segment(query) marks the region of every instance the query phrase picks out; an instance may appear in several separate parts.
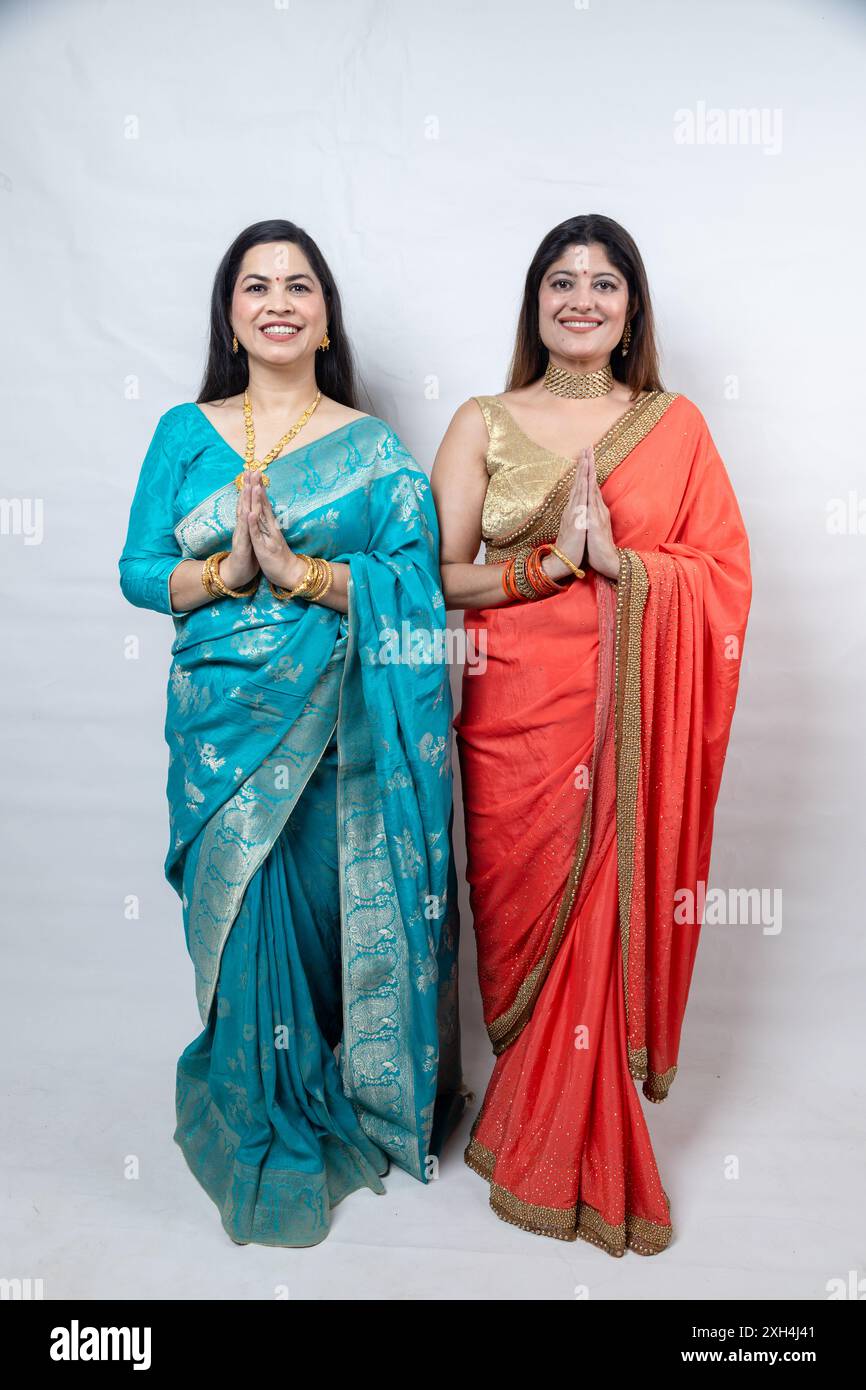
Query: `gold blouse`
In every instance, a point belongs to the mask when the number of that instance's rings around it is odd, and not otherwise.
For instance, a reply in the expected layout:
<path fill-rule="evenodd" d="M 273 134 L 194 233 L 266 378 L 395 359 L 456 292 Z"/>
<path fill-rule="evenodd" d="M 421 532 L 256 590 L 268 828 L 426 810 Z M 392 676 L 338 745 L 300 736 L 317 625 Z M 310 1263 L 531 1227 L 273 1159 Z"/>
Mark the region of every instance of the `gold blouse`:
<path fill-rule="evenodd" d="M 488 428 L 489 442 L 486 459 L 489 480 L 481 517 L 486 564 L 501 564 L 520 552 L 556 538 L 577 466 L 575 460 L 566 459 L 535 443 L 525 435 L 498 396 L 475 396 Z M 599 486 L 654 425 L 679 393 L 650 390 L 633 403 L 593 447 Z"/>

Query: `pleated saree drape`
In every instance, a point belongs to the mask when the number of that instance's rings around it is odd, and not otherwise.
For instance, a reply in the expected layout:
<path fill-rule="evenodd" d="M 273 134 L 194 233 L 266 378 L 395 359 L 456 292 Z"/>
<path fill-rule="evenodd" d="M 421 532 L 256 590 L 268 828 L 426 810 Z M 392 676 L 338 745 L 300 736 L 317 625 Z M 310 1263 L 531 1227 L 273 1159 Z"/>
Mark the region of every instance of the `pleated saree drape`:
<path fill-rule="evenodd" d="M 635 1079 L 652 1101 L 665 1099 L 677 1070 L 680 1035 L 700 927 L 687 910 L 688 896 L 708 874 L 713 819 L 733 712 L 751 592 L 748 541 L 731 485 L 702 415 L 689 400 L 672 392 L 652 392 L 638 400 L 595 448 L 596 468 L 622 562 L 617 582 L 593 573 L 548 599 L 465 612 L 465 626 L 485 662 L 464 672 L 462 708 L 456 719 L 466 821 L 469 881 L 485 1021 L 497 1061 L 464 1158 L 490 1185 L 490 1202 L 497 1215 L 528 1230 L 568 1240 L 580 1236 L 612 1254 L 661 1252 L 673 1236 L 669 1202 L 656 1165 Z M 480 397 L 491 438 L 483 526 L 490 564 L 556 535 L 574 466 L 527 440 L 497 397 Z"/>
<path fill-rule="evenodd" d="M 177 1062 L 177 1140 L 191 1169 L 219 1208 L 224 1229 L 238 1242 L 310 1246 L 326 1237 L 334 1203 L 363 1185 L 379 1193 L 391 1160 L 424 1183 L 435 1173 L 434 1158 L 462 1111 L 457 989 L 458 916 L 452 847 L 451 704 L 447 667 L 428 654 L 443 650 L 445 612 L 438 574 L 438 528 L 427 479 L 391 429 L 375 416 L 359 419 L 271 463 L 269 497 L 290 547 L 350 565 L 348 614 L 303 600 L 279 601 L 263 578 L 251 598 L 214 600 L 186 613 L 172 612 L 167 578 L 179 560 L 230 548 L 237 500 L 233 479 L 242 462 L 196 406 L 185 403 L 162 416 L 142 468 L 120 565 L 121 588 L 133 604 L 172 614 L 175 624 L 166 713 L 170 839 L 164 874 L 180 896 L 203 1030 Z M 428 637 L 394 659 L 392 637 L 406 626 Z"/>

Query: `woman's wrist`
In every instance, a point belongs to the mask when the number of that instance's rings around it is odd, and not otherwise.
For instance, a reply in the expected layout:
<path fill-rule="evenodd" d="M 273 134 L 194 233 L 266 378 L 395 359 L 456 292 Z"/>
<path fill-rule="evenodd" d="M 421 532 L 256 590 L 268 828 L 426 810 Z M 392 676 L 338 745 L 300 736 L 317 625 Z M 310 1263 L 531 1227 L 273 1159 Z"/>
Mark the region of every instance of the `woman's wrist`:
<path fill-rule="evenodd" d="M 617 583 L 622 573 L 622 551 L 618 547 L 614 552 L 606 577 Z"/>
<path fill-rule="evenodd" d="M 293 552 L 281 568 L 280 576 L 274 582 L 280 587 L 290 590 L 297 587 L 302 581 L 307 571 L 307 562 Z"/>
<path fill-rule="evenodd" d="M 240 573 L 233 562 L 233 556 L 231 552 L 218 563 L 217 570 L 219 577 L 228 588 L 239 589 L 247 587 L 258 574 L 259 570 L 257 564 L 252 573 L 246 572 Z"/>
<path fill-rule="evenodd" d="M 568 577 L 573 577 L 573 572 L 568 567 L 559 557 L 552 553 L 548 553 L 541 561 L 541 567 L 550 578 L 557 582 Z"/>

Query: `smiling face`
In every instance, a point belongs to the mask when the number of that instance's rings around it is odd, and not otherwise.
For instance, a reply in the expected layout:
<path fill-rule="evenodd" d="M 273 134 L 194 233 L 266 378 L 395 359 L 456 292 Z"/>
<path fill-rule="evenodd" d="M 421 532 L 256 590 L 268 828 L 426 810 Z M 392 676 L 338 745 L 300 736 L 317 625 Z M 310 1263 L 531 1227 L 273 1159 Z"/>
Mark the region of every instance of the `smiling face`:
<path fill-rule="evenodd" d="M 314 353 L 322 340 L 327 324 L 327 308 L 321 284 L 301 250 L 292 242 L 274 242 L 253 246 L 244 255 L 234 289 L 230 310 L 230 319 L 234 333 L 250 357 L 271 365 L 287 364 Z"/>
<path fill-rule="evenodd" d="M 588 246 L 572 245 L 555 259 L 542 277 L 539 292 L 539 334 L 555 365 L 562 365 L 568 370 L 584 372 L 597 369 L 609 360 L 623 333 L 628 305 L 628 288 L 625 276 L 612 265 L 603 246 L 598 242 Z"/>

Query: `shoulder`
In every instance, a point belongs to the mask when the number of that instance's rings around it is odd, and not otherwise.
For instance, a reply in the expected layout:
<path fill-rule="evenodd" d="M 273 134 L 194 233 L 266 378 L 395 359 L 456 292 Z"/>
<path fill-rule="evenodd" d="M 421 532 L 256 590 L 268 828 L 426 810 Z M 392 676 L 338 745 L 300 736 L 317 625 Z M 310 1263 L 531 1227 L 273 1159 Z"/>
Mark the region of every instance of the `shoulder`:
<path fill-rule="evenodd" d="M 690 469 L 696 470 L 696 476 L 706 480 L 715 474 L 727 474 L 710 426 L 698 405 L 684 394 L 673 392 L 660 393 L 660 396 L 673 396 L 670 408 L 664 413 L 664 419 L 668 421 L 672 441 L 681 451 L 681 456 Z"/>
<path fill-rule="evenodd" d="M 668 401 L 669 408 L 676 413 L 676 418 L 683 420 L 696 430 L 707 430 L 707 425 L 704 417 L 698 406 L 689 398 L 680 392 L 670 390 L 656 393 L 660 402 Z"/>
<path fill-rule="evenodd" d="M 378 459 L 382 466 L 387 465 L 387 471 L 393 471 L 395 466 L 421 471 L 411 451 L 390 424 L 380 417 L 372 415 L 359 415 L 357 419 L 349 421 L 349 437 L 353 444 L 362 446 L 371 459 Z"/>
<path fill-rule="evenodd" d="M 654 390 L 647 395 L 645 409 L 649 412 L 649 416 L 663 432 L 675 432 L 688 447 L 692 447 L 710 435 L 709 427 L 699 407 L 687 396 L 674 390 Z"/>
<path fill-rule="evenodd" d="M 338 412 L 331 416 L 330 428 L 323 437 L 325 440 L 338 435 L 353 448 L 367 454 L 373 451 L 381 456 L 394 450 L 404 448 L 397 435 L 386 420 L 373 414 L 363 412 L 346 407 L 340 407 Z"/>
<path fill-rule="evenodd" d="M 199 409 L 193 402 L 184 402 L 169 408 L 159 417 L 156 429 L 163 440 L 174 440 L 180 437 L 185 437 L 191 420 Z"/>
<path fill-rule="evenodd" d="M 190 427 L 190 403 L 183 403 L 169 408 L 160 415 L 152 432 L 146 461 L 149 466 L 153 466 L 159 458 L 165 464 L 173 464 L 184 457 Z"/>
<path fill-rule="evenodd" d="M 382 439 L 397 438 L 396 434 L 387 421 L 375 415 L 358 412 L 354 412 L 342 421 L 338 421 L 335 428 L 349 428 L 353 435 L 358 434 Z"/>
<path fill-rule="evenodd" d="M 486 442 L 492 414 L 496 407 L 497 397 L 490 395 L 469 396 L 455 411 L 448 426 L 448 433 L 457 435 L 464 440 L 475 440 L 480 443 Z"/>
<path fill-rule="evenodd" d="M 356 426 L 368 428 L 375 426 L 386 428 L 385 423 L 377 417 L 370 414 L 331 399 L 323 397 L 317 412 L 319 419 L 329 432 Z"/>
<path fill-rule="evenodd" d="M 377 417 L 350 407 L 340 407 L 340 415 L 338 421 L 341 424 L 348 424 L 363 420 L 374 420 L 381 424 L 385 423 Z"/>

